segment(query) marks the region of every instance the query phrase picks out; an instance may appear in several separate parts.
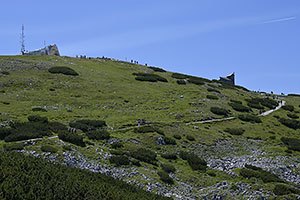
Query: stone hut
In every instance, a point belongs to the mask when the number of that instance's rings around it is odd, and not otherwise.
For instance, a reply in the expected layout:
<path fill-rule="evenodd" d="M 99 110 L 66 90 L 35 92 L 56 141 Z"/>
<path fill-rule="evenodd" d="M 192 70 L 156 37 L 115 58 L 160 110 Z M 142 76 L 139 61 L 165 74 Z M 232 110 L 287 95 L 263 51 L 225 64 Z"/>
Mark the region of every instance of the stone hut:
<path fill-rule="evenodd" d="M 22 52 L 22 55 L 53 55 L 60 56 L 58 49 L 55 43 L 54 45 L 50 45 L 40 49 L 33 51 L 28 51 Z"/>
<path fill-rule="evenodd" d="M 224 82 L 228 84 L 235 85 L 235 76 L 234 72 L 230 74 L 225 77 L 220 77 L 220 81 Z"/>

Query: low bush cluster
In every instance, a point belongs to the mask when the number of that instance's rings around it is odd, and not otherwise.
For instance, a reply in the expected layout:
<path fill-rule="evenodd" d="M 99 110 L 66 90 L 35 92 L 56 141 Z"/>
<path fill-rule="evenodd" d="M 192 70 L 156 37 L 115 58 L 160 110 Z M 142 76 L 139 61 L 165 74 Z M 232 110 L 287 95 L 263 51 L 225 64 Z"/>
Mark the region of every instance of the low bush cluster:
<path fill-rule="evenodd" d="M 300 195 L 300 190 L 297 189 L 291 186 L 281 183 L 282 184 L 276 184 L 273 191 L 275 195 L 281 195 L 296 194 Z"/>
<path fill-rule="evenodd" d="M 177 155 L 174 153 L 164 153 L 166 154 L 161 154 L 161 158 L 162 157 L 169 160 L 176 160 L 177 159 Z"/>
<path fill-rule="evenodd" d="M 41 117 L 37 115 L 33 115 L 28 117 L 29 122 L 16 122 L 12 124 L 11 125 L 11 129 L 0 129 L 0 139 L 4 139 L 6 142 L 10 142 L 24 140 L 36 138 L 40 138 L 44 136 L 48 136 L 52 135 L 53 124 L 48 122 L 48 119 L 45 117 Z"/>
<path fill-rule="evenodd" d="M 239 103 L 235 103 L 233 102 L 228 104 L 235 110 L 239 112 L 249 112 L 252 110 L 250 108 Z"/>
<path fill-rule="evenodd" d="M 94 200 L 98 199 L 105 200 L 133 200 L 166 200 L 171 198 L 160 196 L 154 193 L 144 191 L 143 189 L 136 187 L 118 179 L 100 173 L 96 173 L 86 170 L 52 163 L 44 159 L 36 158 L 13 152 L 0 152 L 0 162 L 1 186 L 0 199 L 51 199 L 68 200 L 72 199 L 76 200 L 87 199 Z"/>
<path fill-rule="evenodd" d="M 220 93 L 220 91 L 214 88 L 207 88 L 208 93 L 209 92 L 213 92 Z"/>
<path fill-rule="evenodd" d="M 56 66 L 58 67 L 53 67 L 49 68 L 48 72 L 49 71 L 51 73 L 57 74 L 57 73 L 66 75 L 77 76 L 79 75 L 76 71 L 68 67 L 60 66 Z"/>
<path fill-rule="evenodd" d="M 300 117 L 296 114 L 292 113 L 288 113 L 287 116 L 292 119 L 298 119 Z"/>
<path fill-rule="evenodd" d="M 121 155 L 112 155 L 114 156 L 110 157 L 109 162 L 110 160 L 110 163 L 117 165 L 115 166 L 129 165 L 130 163 L 130 161 L 127 156 Z"/>
<path fill-rule="evenodd" d="M 41 112 L 47 112 L 47 110 L 43 108 L 39 107 L 34 107 L 36 108 L 32 108 L 32 111 L 36 112 L 40 111 Z"/>
<path fill-rule="evenodd" d="M 41 147 L 41 151 L 46 152 L 56 153 L 58 150 L 54 147 L 50 145 L 42 145 Z"/>
<path fill-rule="evenodd" d="M 160 76 L 156 74 L 142 73 L 134 73 L 132 74 L 136 76 L 136 78 L 135 79 L 139 81 L 158 82 L 156 81 L 164 82 L 168 82 L 168 80 L 163 77 Z"/>
<path fill-rule="evenodd" d="M 90 131 L 86 133 L 87 137 L 92 140 L 102 140 L 109 139 L 110 137 L 110 133 L 108 131 L 104 130 L 92 130 L 94 131 Z"/>
<path fill-rule="evenodd" d="M 280 118 L 278 119 L 280 123 L 290 128 L 295 129 L 295 130 L 300 128 L 300 121 L 293 119 Z"/>
<path fill-rule="evenodd" d="M 249 165 L 245 165 L 246 168 L 241 169 L 240 174 L 242 176 L 246 178 L 250 178 L 254 177 L 260 179 L 265 183 L 274 182 L 283 182 L 279 177 L 274 174 L 270 172 L 268 172 L 260 168 L 253 166 Z"/>
<path fill-rule="evenodd" d="M 174 138 L 180 140 L 182 137 L 178 134 L 173 135 Z"/>
<path fill-rule="evenodd" d="M 162 170 L 168 173 L 172 173 L 170 172 L 174 173 L 176 170 L 174 166 L 169 164 L 162 164 L 161 166 Z"/>
<path fill-rule="evenodd" d="M 9 151 L 18 150 L 22 150 L 24 147 L 24 143 L 16 143 L 14 144 L 8 145 L 4 145 L 3 149 L 5 150 L 3 151 Z"/>
<path fill-rule="evenodd" d="M 135 133 L 145 133 L 156 132 L 161 135 L 164 135 L 164 132 L 160 129 L 158 127 L 150 126 L 140 126 L 142 127 L 138 127 L 133 130 Z"/>
<path fill-rule="evenodd" d="M 189 164 L 193 171 L 194 170 L 206 170 L 207 166 L 207 162 L 205 160 L 190 152 L 186 152 L 182 151 L 179 154 L 180 158 L 184 159 L 182 160 L 187 160 Z"/>
<path fill-rule="evenodd" d="M 176 83 L 180 85 L 186 85 L 186 81 L 184 80 L 180 80 L 182 79 L 176 81 Z"/>
<path fill-rule="evenodd" d="M 296 151 L 300 151 L 300 139 L 296 138 L 293 138 L 283 137 L 282 136 L 281 141 L 288 146 L 288 149 Z"/>
<path fill-rule="evenodd" d="M 159 176 L 161 181 L 162 181 L 168 184 L 174 184 L 174 180 L 170 177 L 168 173 L 164 171 L 160 171 L 157 173 Z"/>
<path fill-rule="evenodd" d="M 243 121 L 247 122 L 251 122 L 260 123 L 262 122 L 260 118 L 258 116 L 249 114 L 244 114 L 246 115 L 239 115 L 238 118 Z"/>
<path fill-rule="evenodd" d="M 134 151 L 130 152 L 130 155 L 134 158 L 138 160 L 152 164 L 156 164 L 157 159 L 155 158 L 157 157 L 156 153 L 150 150 L 144 148 L 140 148 Z"/>
<path fill-rule="evenodd" d="M 210 110 L 211 112 L 217 115 L 229 116 L 228 115 L 230 114 L 229 110 L 228 110 L 224 108 L 218 107 L 211 107 Z"/>
<path fill-rule="evenodd" d="M 168 137 L 164 136 L 163 139 L 167 145 L 176 145 L 176 140 L 170 137 Z"/>
<path fill-rule="evenodd" d="M 230 133 L 232 135 L 241 135 L 246 131 L 244 129 L 240 128 L 227 128 L 223 131 Z"/>
<path fill-rule="evenodd" d="M 171 77 L 177 79 L 186 79 L 190 77 L 191 76 L 183 74 L 177 73 L 172 73 Z"/>
<path fill-rule="evenodd" d="M 149 68 L 156 72 L 166 72 L 166 70 L 162 69 L 162 68 L 150 66 L 151 67 L 147 67 Z"/>
<path fill-rule="evenodd" d="M 199 85 L 204 85 L 205 84 L 205 80 L 203 78 L 195 77 L 189 77 L 188 81 L 190 81 L 188 82 L 194 84 Z"/>
<path fill-rule="evenodd" d="M 69 123 L 70 127 L 79 129 L 83 131 L 83 132 L 87 132 L 93 130 L 94 130 L 105 127 L 106 126 L 106 122 L 102 120 L 93 120 L 81 119 L 83 120 L 79 120 L 72 122 Z"/>
<path fill-rule="evenodd" d="M 111 144 L 111 147 L 114 149 L 122 148 L 124 145 L 120 142 L 115 142 Z"/>
<path fill-rule="evenodd" d="M 238 104 L 243 104 L 242 101 L 231 99 L 230 98 L 230 102 Z"/>
<path fill-rule="evenodd" d="M 187 135 L 186 138 L 187 140 L 191 141 L 195 141 L 195 138 L 192 136 L 191 135 Z"/>
<path fill-rule="evenodd" d="M 63 141 L 67 142 L 83 147 L 85 147 L 85 144 L 83 140 L 83 136 L 81 136 L 77 134 L 68 132 L 69 131 L 60 131 L 58 134 L 59 139 L 63 140 Z"/>
<path fill-rule="evenodd" d="M 213 95 L 207 95 L 206 98 L 213 100 L 218 100 L 219 98 L 217 96 Z"/>
<path fill-rule="evenodd" d="M 272 99 L 266 98 L 254 98 L 250 99 L 246 99 L 247 103 L 248 101 L 248 106 L 252 107 L 253 108 L 259 109 L 263 109 L 262 107 L 264 106 L 270 109 L 274 109 L 275 108 L 279 105 L 277 101 Z"/>
<path fill-rule="evenodd" d="M 292 105 L 285 105 L 281 107 L 283 108 L 281 109 L 287 110 L 291 112 L 295 111 L 294 110 L 294 106 Z"/>

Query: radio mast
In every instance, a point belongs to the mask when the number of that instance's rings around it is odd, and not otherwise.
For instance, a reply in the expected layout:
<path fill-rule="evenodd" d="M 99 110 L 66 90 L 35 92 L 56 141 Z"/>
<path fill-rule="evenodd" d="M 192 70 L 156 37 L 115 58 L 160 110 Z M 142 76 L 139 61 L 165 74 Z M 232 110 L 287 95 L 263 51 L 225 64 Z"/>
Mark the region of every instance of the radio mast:
<path fill-rule="evenodd" d="M 22 25 L 21 40 L 21 54 L 24 55 L 25 49 L 25 36 L 24 29 L 24 25 Z"/>

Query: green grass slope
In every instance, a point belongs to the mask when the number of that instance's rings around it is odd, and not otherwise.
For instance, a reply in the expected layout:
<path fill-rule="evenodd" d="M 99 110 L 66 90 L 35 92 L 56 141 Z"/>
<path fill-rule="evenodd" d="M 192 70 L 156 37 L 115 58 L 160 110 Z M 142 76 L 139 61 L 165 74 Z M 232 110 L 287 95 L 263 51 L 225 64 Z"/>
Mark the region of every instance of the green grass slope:
<path fill-rule="evenodd" d="M 72 152 L 85 157 L 86 161 L 106 165 L 115 169 L 126 170 L 138 170 L 139 174 L 135 176 L 121 176 L 122 180 L 138 185 L 144 189 L 166 195 L 187 197 L 201 199 L 203 194 L 210 194 L 209 188 L 216 188 L 219 183 L 228 181 L 229 186 L 220 193 L 231 199 L 242 183 L 249 184 L 254 191 L 259 188 L 272 193 L 281 182 L 264 183 L 257 174 L 253 178 L 239 175 L 244 165 L 238 165 L 229 171 L 213 165 L 220 160 L 226 164 L 226 159 L 232 160 L 254 155 L 258 159 L 274 159 L 278 156 L 294 159 L 299 158 L 300 143 L 299 138 L 300 97 L 296 95 L 290 96 L 280 96 L 253 92 L 239 86 L 235 87 L 202 78 L 168 72 L 158 69 L 110 59 L 85 59 L 50 56 L 1 56 L 0 61 L 0 123 L 10 125 L 0 130 L 0 143 L 7 151 L 17 149 L 38 154 L 48 152 L 59 157 L 65 153 Z M 40 138 L 32 145 L 22 147 L 20 142 L 7 139 L 9 134 L 14 134 L 21 138 L 29 132 L 37 132 L 42 125 L 45 131 L 26 138 Z M 288 106 L 265 116 L 258 116 L 259 112 L 270 110 L 279 100 L 284 100 Z M 47 122 L 29 120 L 32 114 L 47 118 Z M 226 120 L 201 123 L 206 120 L 230 118 Z M 138 127 L 138 119 L 145 119 L 147 123 Z M 106 125 L 99 127 L 95 125 L 99 120 L 105 121 Z M 76 133 L 71 133 L 66 130 L 71 127 L 76 128 Z M 61 71 L 55 67 L 67 67 L 73 69 Z M 300 166 L 295 165 L 291 173 L 296 173 Z M 84 119 L 97 121 L 80 123 L 77 122 Z M 297 181 L 284 183 L 296 187 Z M 243 195 L 237 192 L 236 199 L 241 199 Z M 155 187 L 148 189 L 151 182 Z M 157 183 L 163 185 L 158 188 Z M 55 125 L 58 121 L 61 125 Z"/>

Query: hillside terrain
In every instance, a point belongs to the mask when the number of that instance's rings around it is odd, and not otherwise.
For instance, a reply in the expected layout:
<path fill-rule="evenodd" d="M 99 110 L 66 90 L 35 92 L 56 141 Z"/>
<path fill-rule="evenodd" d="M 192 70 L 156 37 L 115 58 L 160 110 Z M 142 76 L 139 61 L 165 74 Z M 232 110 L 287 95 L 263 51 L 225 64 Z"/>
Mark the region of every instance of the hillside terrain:
<path fill-rule="evenodd" d="M 106 58 L 100 59 L 96 58 L 86 59 L 51 56 L 0 56 L 0 149 L 0 167 L 6 167 L 14 164 L 5 164 L 19 159 L 26 163 L 33 157 L 47 159 L 49 165 L 61 172 L 63 165 L 70 167 L 70 173 L 88 173 L 88 177 L 92 176 L 87 170 L 100 174 L 115 184 L 131 184 L 125 186 L 132 190 L 127 199 L 163 199 L 169 197 L 175 199 L 300 199 L 300 95 L 277 95 L 250 91 L 243 87 L 229 85 L 213 80 L 165 71 L 161 68 L 144 66 Z M 85 185 L 83 191 L 90 191 L 91 196 L 78 196 L 73 199 L 99 199 L 96 186 L 97 180 L 86 179 L 81 181 L 92 181 L 90 187 Z M 4 197 L 9 191 L 5 177 L 15 178 L 2 172 L 4 168 L 0 173 L 0 196 Z M 25 196 L 19 198 L 30 199 L 30 195 L 36 186 L 22 192 Z M 116 196 L 108 196 L 118 190 L 117 186 L 104 198 L 116 200 Z M 52 181 L 56 173 L 50 172 L 48 168 L 45 173 Z M 29 170 L 36 170 L 32 165 L 25 165 Z M 36 172 L 24 176 L 40 176 Z M 125 195 L 124 191 L 120 189 L 120 196 Z M 80 175 L 75 184 L 80 184 Z M 112 179 L 102 175 L 107 175 L 117 179 Z M 138 192 L 139 196 L 130 196 Z M 22 170 L 14 169 L 21 174 Z M 140 189 L 134 189 L 132 185 Z"/>

